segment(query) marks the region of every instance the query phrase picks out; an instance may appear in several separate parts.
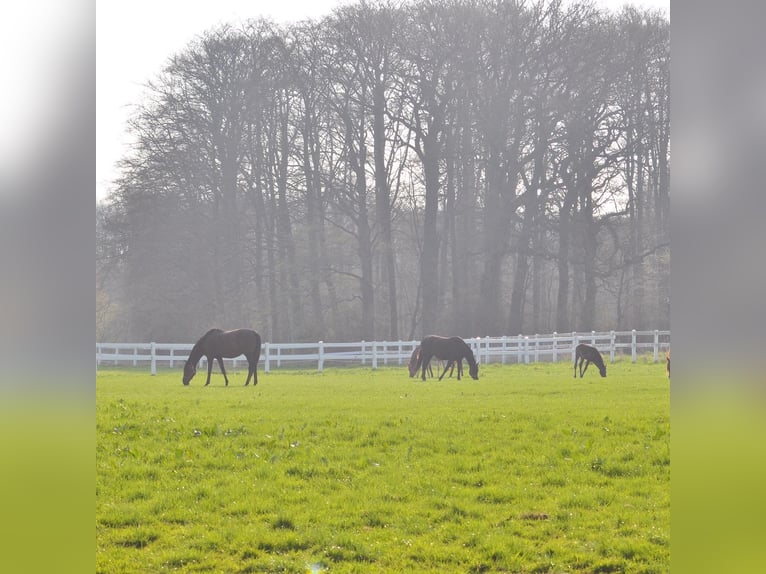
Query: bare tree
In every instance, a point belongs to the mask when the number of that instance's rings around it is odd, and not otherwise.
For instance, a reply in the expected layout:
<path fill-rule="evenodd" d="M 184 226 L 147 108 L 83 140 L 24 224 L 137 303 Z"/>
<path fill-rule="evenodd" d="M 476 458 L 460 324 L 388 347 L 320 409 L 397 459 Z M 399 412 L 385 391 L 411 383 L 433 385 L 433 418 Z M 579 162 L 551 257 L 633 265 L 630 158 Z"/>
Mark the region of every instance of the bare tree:
<path fill-rule="evenodd" d="M 669 282 L 669 54 L 667 18 L 630 7 L 613 16 L 588 3 L 450 0 L 420 0 L 399 4 L 382 0 L 345 6 L 323 20 L 280 27 L 263 20 L 209 29 L 169 60 L 163 72 L 149 84 L 129 126 L 137 144 L 123 159 L 108 213 L 111 234 L 99 233 L 100 258 L 109 243 L 120 246 L 114 272 L 99 266 L 103 334 L 118 318 L 104 310 L 120 308 L 125 338 L 187 341 L 209 326 L 254 325 L 271 341 L 397 337 L 406 323 L 411 337 L 447 330 L 464 335 L 602 328 L 667 326 Z"/>
<path fill-rule="evenodd" d="M 451 6 L 423 1 L 415 4 L 406 11 L 407 19 L 402 23 L 403 31 L 399 38 L 399 47 L 405 66 L 399 85 L 400 95 L 408 101 L 411 113 L 403 116 L 402 121 L 413 133 L 412 147 L 421 164 L 424 192 L 424 208 L 420 265 L 421 304 L 422 312 L 421 331 L 424 336 L 435 332 L 439 315 L 439 301 L 440 287 L 438 261 L 440 240 L 437 224 L 441 187 L 441 164 L 444 158 L 443 142 L 447 110 L 453 94 L 454 84 L 450 68 L 450 58 L 456 49 L 453 20 L 457 14 L 451 11 Z"/>

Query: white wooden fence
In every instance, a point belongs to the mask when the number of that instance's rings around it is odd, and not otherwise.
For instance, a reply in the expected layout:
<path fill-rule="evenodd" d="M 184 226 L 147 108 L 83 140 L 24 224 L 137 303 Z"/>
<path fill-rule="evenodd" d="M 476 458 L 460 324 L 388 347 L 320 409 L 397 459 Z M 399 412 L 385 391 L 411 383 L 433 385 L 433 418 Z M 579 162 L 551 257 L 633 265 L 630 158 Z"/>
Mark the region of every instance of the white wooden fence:
<path fill-rule="evenodd" d="M 561 360 L 573 362 L 576 344 L 586 343 L 596 347 L 613 362 L 616 355 L 629 355 L 634 363 L 639 354 L 652 353 L 654 362 L 658 361 L 670 343 L 670 331 L 619 331 L 538 335 L 528 336 L 480 337 L 465 339 L 479 362 L 486 364 L 491 362 L 512 363 L 555 362 Z M 391 341 L 335 343 L 263 343 L 260 360 L 266 373 L 275 368 L 314 366 L 321 372 L 327 362 L 339 365 L 368 365 L 375 369 L 382 365 L 406 365 L 414 348 L 420 341 Z M 158 364 L 171 368 L 181 367 L 186 360 L 193 344 L 163 344 L 153 343 L 96 343 L 96 366 L 109 365 L 136 366 L 149 363 L 152 376 L 156 373 Z M 226 365 L 234 368 L 246 362 L 244 355 L 234 359 L 226 359 Z M 200 363 L 207 365 L 204 356 Z"/>

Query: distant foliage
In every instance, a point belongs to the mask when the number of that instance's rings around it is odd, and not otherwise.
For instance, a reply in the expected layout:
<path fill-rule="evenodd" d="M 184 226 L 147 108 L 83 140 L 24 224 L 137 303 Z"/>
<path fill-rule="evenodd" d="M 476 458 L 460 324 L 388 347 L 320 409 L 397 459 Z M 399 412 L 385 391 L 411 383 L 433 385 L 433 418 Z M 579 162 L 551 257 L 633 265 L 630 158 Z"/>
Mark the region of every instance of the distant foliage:
<path fill-rule="evenodd" d="M 100 302 L 111 307 L 98 316 L 121 321 L 119 328 L 99 327 L 127 339 L 188 341 L 211 326 L 253 325 L 270 341 L 416 338 L 441 331 L 491 335 L 577 330 L 669 327 L 669 21 L 661 14 L 628 7 L 614 14 L 585 3 L 456 0 L 452 2 L 362 2 L 338 9 L 321 20 L 280 26 L 260 19 L 238 27 L 223 24 L 202 33 L 181 52 L 172 55 L 137 105 L 129 128 L 136 145 L 122 161 L 104 217 L 96 221 L 116 258 L 97 273 L 112 273 Z"/>

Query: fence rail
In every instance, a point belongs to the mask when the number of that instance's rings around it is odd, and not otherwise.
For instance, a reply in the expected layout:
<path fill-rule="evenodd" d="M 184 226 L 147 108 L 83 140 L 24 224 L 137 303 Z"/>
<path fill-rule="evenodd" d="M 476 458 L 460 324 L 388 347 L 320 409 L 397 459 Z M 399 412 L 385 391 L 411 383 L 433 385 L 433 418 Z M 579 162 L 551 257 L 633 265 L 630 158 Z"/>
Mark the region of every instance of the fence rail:
<path fill-rule="evenodd" d="M 670 345 L 670 331 L 633 331 L 585 332 L 528 336 L 478 337 L 465 339 L 479 363 L 520 363 L 574 361 L 575 348 L 580 342 L 595 346 L 613 362 L 616 356 L 629 354 L 633 363 L 639 354 L 652 352 L 655 363 Z M 263 343 L 260 362 L 265 373 L 277 368 L 313 365 L 321 372 L 327 363 L 347 365 L 369 365 L 375 370 L 381 365 L 406 365 L 419 340 L 405 341 L 365 341 L 341 343 Z M 185 362 L 194 344 L 163 344 L 153 343 L 96 343 L 96 367 L 104 365 L 137 365 L 149 363 L 152 376 L 156 373 L 157 365 L 173 368 Z M 242 355 L 234 359 L 226 359 L 226 365 L 235 368 L 247 360 Z M 204 356 L 200 362 L 207 365 Z"/>

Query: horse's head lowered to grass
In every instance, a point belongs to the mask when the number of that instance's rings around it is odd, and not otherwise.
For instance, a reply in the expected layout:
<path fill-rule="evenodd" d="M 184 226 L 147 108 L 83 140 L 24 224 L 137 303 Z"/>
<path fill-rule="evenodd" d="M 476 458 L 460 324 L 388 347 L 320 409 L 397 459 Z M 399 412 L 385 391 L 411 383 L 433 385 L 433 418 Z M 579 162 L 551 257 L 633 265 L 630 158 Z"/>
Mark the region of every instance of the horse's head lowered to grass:
<path fill-rule="evenodd" d="M 184 366 L 183 373 L 183 377 L 182 381 L 184 385 L 188 385 L 191 379 L 195 376 L 196 372 L 196 363 L 194 364 L 187 360 Z"/>

